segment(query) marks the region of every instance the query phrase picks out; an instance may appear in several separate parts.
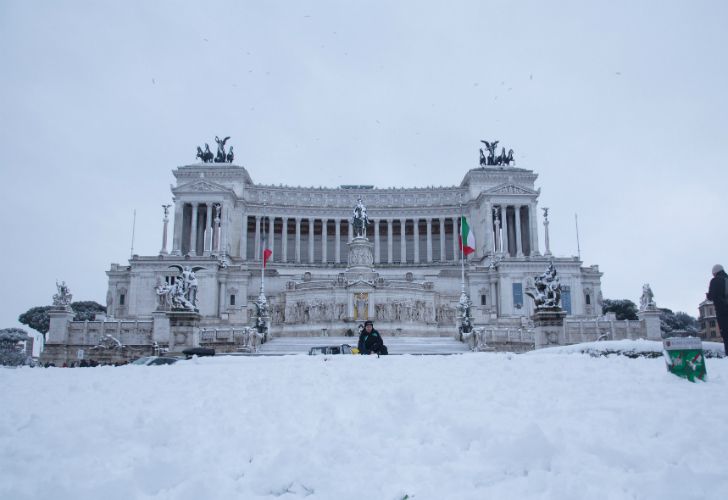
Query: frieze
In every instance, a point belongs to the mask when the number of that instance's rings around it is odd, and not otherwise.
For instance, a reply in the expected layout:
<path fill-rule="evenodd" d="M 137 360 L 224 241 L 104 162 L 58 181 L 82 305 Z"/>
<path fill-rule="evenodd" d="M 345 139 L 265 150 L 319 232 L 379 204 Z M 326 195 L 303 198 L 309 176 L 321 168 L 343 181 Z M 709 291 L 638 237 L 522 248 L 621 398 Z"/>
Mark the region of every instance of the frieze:
<path fill-rule="evenodd" d="M 537 194 L 537 192 L 523 187 L 512 184 L 507 184 L 496 187 L 490 190 L 485 191 L 485 194 L 505 194 L 528 195 L 533 195 Z"/>
<path fill-rule="evenodd" d="M 248 204 L 271 204 L 309 206 L 323 206 L 348 209 L 351 205 L 355 204 L 358 197 L 362 197 L 369 207 L 416 207 L 445 205 L 458 206 L 466 192 L 460 188 L 416 188 L 404 190 L 385 190 L 361 192 L 340 192 L 343 190 L 320 188 L 280 188 L 272 187 L 255 187 L 245 190 L 244 199 Z"/>
<path fill-rule="evenodd" d="M 222 185 L 204 180 L 198 180 L 198 181 L 185 184 L 172 188 L 173 195 L 184 192 L 205 192 L 228 193 L 232 192 L 232 189 Z"/>

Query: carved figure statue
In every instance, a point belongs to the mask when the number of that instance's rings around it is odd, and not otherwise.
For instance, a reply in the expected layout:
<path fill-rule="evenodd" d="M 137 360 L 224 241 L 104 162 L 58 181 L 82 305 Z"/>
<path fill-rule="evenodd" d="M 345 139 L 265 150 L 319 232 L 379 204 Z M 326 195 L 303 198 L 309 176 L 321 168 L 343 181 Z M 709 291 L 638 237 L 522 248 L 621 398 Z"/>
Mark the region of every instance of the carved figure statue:
<path fill-rule="evenodd" d="M 60 284 L 56 281 L 57 293 L 53 297 L 53 306 L 58 307 L 66 307 L 71 305 L 72 299 L 72 295 L 70 291 L 64 280 Z"/>
<path fill-rule="evenodd" d="M 642 288 L 642 293 L 640 301 L 640 311 L 651 310 L 656 309 L 656 304 L 654 300 L 654 295 L 649 284 L 645 283 Z"/>
<path fill-rule="evenodd" d="M 353 227 L 354 237 L 366 237 L 366 228 L 369 223 L 366 206 L 362 202 L 361 198 L 358 198 L 357 203 L 354 209 L 353 214 Z"/>
<path fill-rule="evenodd" d="M 484 152 L 482 148 L 480 148 L 479 151 L 480 156 L 479 163 L 481 167 L 485 167 L 487 164 L 487 160 L 484 154 Z"/>
<path fill-rule="evenodd" d="M 234 146 L 231 146 L 226 156 L 226 159 L 228 163 L 233 163 L 234 158 L 233 147 Z"/>
<path fill-rule="evenodd" d="M 470 312 L 472 304 L 468 295 L 464 292 L 462 292 L 457 307 L 459 315 L 459 331 L 462 341 L 462 335 L 471 333 L 473 328 L 471 313 Z"/>
<path fill-rule="evenodd" d="M 198 311 L 197 304 L 197 299 L 198 283 L 195 272 L 206 268 L 199 266 L 192 267 L 188 266 L 172 265 L 168 268 L 173 268 L 178 270 L 180 274 L 176 278 L 174 284 L 166 284 L 156 286 L 156 294 L 166 297 L 166 304 L 171 305 L 172 310 Z"/>
<path fill-rule="evenodd" d="M 560 308 L 561 296 L 561 285 L 555 268 L 552 261 L 545 272 L 541 275 L 536 277 L 534 281 L 535 289 L 527 290 L 526 294 L 531 297 L 534 301 L 537 309 L 553 309 Z"/>
<path fill-rule="evenodd" d="M 481 140 L 481 141 L 486 147 L 489 152 L 487 159 L 487 165 L 496 165 L 495 151 L 499 142 L 499 141 L 490 142 Z"/>
<path fill-rule="evenodd" d="M 265 296 L 262 290 L 257 300 L 254 304 L 256 308 L 255 315 L 255 323 L 254 327 L 261 336 L 264 343 L 267 339 L 269 313 L 270 309 Z"/>
<path fill-rule="evenodd" d="M 221 140 L 217 135 L 214 139 L 218 145 L 217 154 L 214 161 L 218 163 L 224 163 L 226 160 L 225 143 L 230 139 L 230 135 Z"/>

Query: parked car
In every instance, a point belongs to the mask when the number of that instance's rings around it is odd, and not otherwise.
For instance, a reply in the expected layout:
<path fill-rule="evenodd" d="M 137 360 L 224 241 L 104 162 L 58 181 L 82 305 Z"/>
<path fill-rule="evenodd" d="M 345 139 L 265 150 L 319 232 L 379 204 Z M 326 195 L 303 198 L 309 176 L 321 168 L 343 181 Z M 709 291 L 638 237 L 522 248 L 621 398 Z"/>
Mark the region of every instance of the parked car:
<path fill-rule="evenodd" d="M 310 348 L 309 355 L 322 355 L 345 354 L 353 354 L 352 347 L 348 344 L 339 345 L 319 346 Z"/>
<path fill-rule="evenodd" d="M 166 365 L 173 364 L 180 360 L 179 358 L 163 356 L 145 356 L 147 357 L 142 357 L 130 363 L 133 365 L 142 365 L 149 366 Z"/>
<path fill-rule="evenodd" d="M 183 350 L 182 352 L 186 357 L 188 359 L 195 355 L 199 357 L 206 356 L 215 356 L 215 349 L 211 348 L 197 347 L 189 348 Z"/>

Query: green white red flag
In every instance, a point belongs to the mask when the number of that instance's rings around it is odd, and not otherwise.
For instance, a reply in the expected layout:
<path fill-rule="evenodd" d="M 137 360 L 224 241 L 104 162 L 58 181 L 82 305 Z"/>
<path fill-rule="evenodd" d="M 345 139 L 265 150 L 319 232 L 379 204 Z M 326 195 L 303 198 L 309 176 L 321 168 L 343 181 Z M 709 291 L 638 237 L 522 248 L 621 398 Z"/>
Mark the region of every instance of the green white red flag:
<path fill-rule="evenodd" d="M 475 252 L 475 247 L 476 245 L 474 235 L 472 232 L 465 216 L 461 216 L 461 229 L 459 237 L 459 244 L 460 248 L 465 256 Z"/>
<path fill-rule="evenodd" d="M 263 232 L 262 239 L 262 248 L 263 268 L 267 267 L 266 266 L 267 261 L 271 256 L 272 254 L 272 250 L 268 247 L 267 236 L 266 232 Z"/>

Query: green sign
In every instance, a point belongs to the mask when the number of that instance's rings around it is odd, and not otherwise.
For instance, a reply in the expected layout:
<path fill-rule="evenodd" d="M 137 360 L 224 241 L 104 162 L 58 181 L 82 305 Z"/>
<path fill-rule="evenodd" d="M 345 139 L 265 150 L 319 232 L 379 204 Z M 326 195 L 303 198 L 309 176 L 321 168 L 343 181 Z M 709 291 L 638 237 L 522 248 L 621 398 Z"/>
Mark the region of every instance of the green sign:
<path fill-rule="evenodd" d="M 704 381 L 707 375 L 703 353 L 702 344 L 701 339 L 694 337 L 672 337 L 663 340 L 664 355 L 668 371 L 674 374 L 694 382 L 696 378 Z"/>

